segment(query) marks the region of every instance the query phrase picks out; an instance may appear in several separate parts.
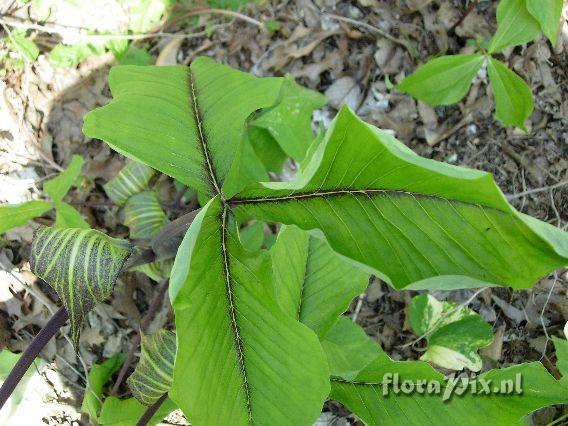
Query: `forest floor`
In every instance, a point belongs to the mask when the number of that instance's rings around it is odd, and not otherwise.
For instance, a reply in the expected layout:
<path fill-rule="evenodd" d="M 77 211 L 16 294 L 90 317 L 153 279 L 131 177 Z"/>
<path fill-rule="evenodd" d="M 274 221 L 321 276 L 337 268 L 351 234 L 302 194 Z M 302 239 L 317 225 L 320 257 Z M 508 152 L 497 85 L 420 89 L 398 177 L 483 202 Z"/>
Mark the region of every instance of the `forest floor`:
<path fill-rule="evenodd" d="M 516 209 L 567 230 L 568 226 L 568 87 L 568 28 L 566 23 L 555 50 L 543 37 L 527 46 L 506 50 L 503 60 L 530 84 L 536 104 L 527 134 L 505 127 L 494 119 L 485 76 L 477 78 L 468 97 L 453 107 L 434 107 L 417 102 L 404 93 L 388 89 L 387 79 L 396 83 L 434 55 L 464 53 L 471 49 L 467 41 L 479 36 L 489 38 L 495 28 L 495 2 L 480 0 L 470 9 L 466 0 L 289 0 L 250 4 L 240 10 L 250 21 L 234 15 L 199 14 L 189 26 L 167 18 L 153 31 L 160 34 L 134 43 L 149 50 L 159 64 L 188 63 L 198 55 L 207 55 L 231 66 L 261 76 L 292 74 L 299 83 L 326 94 L 330 104 L 313 116 L 316 122 L 328 123 L 343 102 L 347 104 L 368 122 L 390 131 L 421 156 L 490 172 Z M 90 57 L 75 67 L 55 68 L 50 63 L 48 50 L 61 40 L 72 36 L 84 19 L 62 11 L 34 30 L 35 43 L 41 48 L 38 59 L 21 67 L 4 67 L 0 89 L 0 203 L 15 203 L 42 198 L 41 183 L 64 168 L 75 153 L 86 159 L 84 186 L 71 192 L 68 199 L 95 226 L 114 236 L 127 236 L 116 206 L 109 202 L 101 186 L 119 171 L 125 160 L 103 143 L 89 140 L 81 133 L 83 114 L 110 101 L 106 78 L 114 59 L 111 53 Z M 87 418 L 80 411 L 86 368 L 121 351 L 127 352 L 140 320 L 157 287 L 142 274 L 130 273 L 122 278 L 124 285 L 89 315 L 82 335 L 79 361 L 64 336 L 52 340 L 41 354 L 47 362 L 22 404 L 29 403 L 45 424 L 85 424 Z M 558 334 L 568 319 L 568 271 L 560 270 L 529 290 L 515 291 L 505 288 L 489 288 L 477 293 L 472 290 L 433 293 L 437 298 L 467 304 L 493 326 L 495 343 L 482 350 L 485 369 L 539 359 L 556 376 L 554 352 L 549 337 Z M 57 305 L 57 296 L 30 273 L 27 262 L 33 229 L 40 223 L 52 223 L 49 215 L 7 233 L 0 246 L 0 347 L 19 352 L 26 347 Z M 406 308 L 415 291 L 395 291 L 375 278 L 366 292 L 353 302 L 348 314 L 396 360 L 418 359 L 425 346 L 409 328 Z M 328 403 L 318 425 L 354 424 L 354 417 L 337 403 Z M 27 4 L 4 0 L 0 2 L 0 20 L 9 18 L 31 21 Z M 174 320 L 166 299 L 152 322 L 151 329 L 162 327 Z M 558 416 L 559 407 L 541 410 L 530 419 L 535 424 L 545 424 Z M 163 200 L 174 200 L 175 188 L 164 178 L 160 194 Z M 281 25 L 277 32 L 268 32 L 258 23 L 276 19 Z M 172 219 L 193 201 L 183 198 L 180 205 L 167 211 Z M 188 424 L 177 414 L 166 421 L 175 424 Z"/>

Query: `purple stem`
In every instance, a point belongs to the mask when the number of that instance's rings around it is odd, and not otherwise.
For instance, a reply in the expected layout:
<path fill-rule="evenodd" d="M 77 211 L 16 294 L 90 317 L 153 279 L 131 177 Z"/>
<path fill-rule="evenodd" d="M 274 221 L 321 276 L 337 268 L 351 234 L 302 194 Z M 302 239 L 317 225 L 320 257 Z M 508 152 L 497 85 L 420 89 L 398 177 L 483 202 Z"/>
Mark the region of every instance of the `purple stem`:
<path fill-rule="evenodd" d="M 134 358 L 134 355 L 140 344 L 141 340 L 141 332 L 139 331 L 133 339 L 131 347 L 123 364 L 111 391 L 109 395 L 117 395 L 120 387 L 125 377 Z M 158 291 L 158 292 L 152 300 L 147 310 L 140 323 L 140 330 L 145 333 L 155 313 L 160 305 L 169 286 L 169 278 L 161 286 Z"/>
<path fill-rule="evenodd" d="M 137 426 L 146 426 L 151 419 L 155 414 L 167 397 L 168 393 L 164 393 L 160 398 L 160 399 L 150 406 L 148 408 L 140 418 L 137 424 Z"/>
<path fill-rule="evenodd" d="M 69 317 L 67 312 L 63 306 L 52 317 L 49 321 L 41 330 L 24 352 L 0 388 L 0 409 L 2 408 L 32 363 L 44 347 L 49 341 L 65 323 Z"/>

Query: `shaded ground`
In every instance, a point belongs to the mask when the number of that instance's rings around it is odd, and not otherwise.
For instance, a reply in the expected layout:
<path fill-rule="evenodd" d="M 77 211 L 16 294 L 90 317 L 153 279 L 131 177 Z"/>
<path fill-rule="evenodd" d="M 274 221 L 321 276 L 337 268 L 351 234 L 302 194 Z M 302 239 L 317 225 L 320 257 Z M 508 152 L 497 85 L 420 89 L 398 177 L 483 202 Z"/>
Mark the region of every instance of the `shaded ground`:
<path fill-rule="evenodd" d="M 509 49 L 503 59 L 531 84 L 537 108 L 531 119 L 529 135 L 505 128 L 493 118 L 484 74 L 479 77 L 467 98 L 457 106 L 435 108 L 417 103 L 405 94 L 387 89 L 386 78 L 396 83 L 433 55 L 469 52 L 468 39 L 481 35 L 488 37 L 495 28 L 495 3 L 481 0 L 465 18 L 466 2 L 455 0 L 357 1 L 299 0 L 276 2 L 246 8 L 242 12 L 259 21 L 278 20 L 282 26 L 272 34 L 240 18 L 205 15 L 192 22 L 193 30 L 185 23 L 165 24 L 159 31 L 178 35 L 210 28 L 208 35 L 188 38 L 159 37 L 137 42 L 151 51 L 160 64 L 189 63 L 196 55 L 208 55 L 231 66 L 263 76 L 291 74 L 302 84 L 327 94 L 330 105 L 315 116 L 318 121 L 328 122 L 342 102 L 348 103 L 365 120 L 395 133 L 397 138 L 425 157 L 489 171 L 517 209 L 565 229 L 568 225 L 568 186 L 561 186 L 568 178 L 568 30 L 564 32 L 555 51 L 543 38 L 525 48 Z M 81 132 L 83 114 L 109 100 L 106 76 L 113 59 L 110 54 L 88 59 L 75 68 L 53 69 L 44 54 L 23 70 L 9 70 L 0 86 L 0 201 L 14 203 L 41 197 L 41 182 L 66 166 L 75 152 L 87 158 L 84 183 L 67 198 L 88 218 L 91 224 L 115 236 L 127 236 L 127 230 L 120 222 L 119 211 L 107 199 L 101 186 L 122 167 L 123 160 L 102 143 L 85 139 Z M 484 352 L 485 367 L 504 366 L 530 360 L 540 360 L 555 374 L 553 350 L 547 336 L 558 334 L 568 319 L 567 274 L 565 270 L 544 279 L 531 290 L 488 289 L 475 296 L 469 305 L 493 325 L 497 341 Z M 11 284 L 0 288 L 0 347 L 20 351 L 45 323 L 49 313 L 44 307 L 56 307 L 56 297 L 48 287 L 34 281 L 26 261 L 34 224 L 8 232 L 0 249 L 1 281 Z M 128 274 L 111 299 L 90 314 L 81 342 L 81 359 L 87 367 L 128 348 L 141 316 L 155 291 L 155 285 L 142 275 Z M 409 330 L 405 309 L 414 292 L 395 292 L 375 279 L 363 296 L 353 302 L 348 314 L 363 325 L 368 334 L 376 338 L 394 359 L 417 359 L 425 345 Z M 42 355 L 51 362 L 43 371 L 46 386 L 42 397 L 52 401 L 41 414 L 49 424 L 69 424 L 82 418 L 78 412 L 85 381 L 84 368 L 63 336 L 50 343 Z M 185 199 L 173 206 L 176 190 L 166 177 L 160 180 L 160 196 L 169 207 L 169 218 L 177 217 L 193 200 Z M 354 421 L 346 410 L 331 402 L 321 424 L 342 424 Z M 472 298 L 473 290 L 434 294 L 437 298 L 463 302 Z M 534 422 L 545 424 L 559 415 L 561 407 L 541 410 Z M 166 301 L 152 325 L 159 328 L 173 319 Z M 61 37 L 56 33 L 37 30 L 37 36 L 46 47 Z M 36 222 L 51 223 L 49 214 Z M 404 47 L 409 40 L 416 50 Z"/>

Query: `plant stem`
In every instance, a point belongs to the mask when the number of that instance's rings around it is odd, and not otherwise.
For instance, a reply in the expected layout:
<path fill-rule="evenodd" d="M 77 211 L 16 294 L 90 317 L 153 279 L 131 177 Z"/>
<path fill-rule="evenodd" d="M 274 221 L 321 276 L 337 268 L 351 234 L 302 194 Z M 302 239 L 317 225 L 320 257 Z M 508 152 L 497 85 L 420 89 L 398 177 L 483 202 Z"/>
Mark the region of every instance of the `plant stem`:
<path fill-rule="evenodd" d="M 49 321 L 41 330 L 24 352 L 14 367 L 0 389 L 0 409 L 2 408 L 32 363 L 44 347 L 48 342 L 66 322 L 68 318 L 68 314 L 64 307 L 61 307 L 51 318 Z"/>
<path fill-rule="evenodd" d="M 131 347 L 123 364 L 111 391 L 109 395 L 117 395 L 119 389 L 134 358 L 134 354 L 141 342 L 141 332 L 145 332 L 149 326 L 154 315 L 160 305 L 169 286 L 169 279 L 166 279 L 162 284 L 157 293 L 152 300 L 145 314 L 142 318 L 140 324 L 140 330 L 133 339 Z"/>
<path fill-rule="evenodd" d="M 147 409 L 139 420 L 137 424 L 137 426 L 146 426 L 150 420 L 155 414 L 167 397 L 167 393 L 164 393 L 160 398 L 160 399 L 150 406 Z"/>

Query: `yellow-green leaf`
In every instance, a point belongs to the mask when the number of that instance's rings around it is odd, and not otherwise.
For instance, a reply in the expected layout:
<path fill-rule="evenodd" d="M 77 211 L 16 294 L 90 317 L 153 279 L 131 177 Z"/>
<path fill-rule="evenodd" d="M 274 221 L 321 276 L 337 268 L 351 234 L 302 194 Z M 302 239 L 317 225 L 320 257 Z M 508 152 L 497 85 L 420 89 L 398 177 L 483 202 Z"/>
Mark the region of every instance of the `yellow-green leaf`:
<path fill-rule="evenodd" d="M 150 167 L 136 161 L 129 161 L 123 169 L 112 179 L 104 185 L 104 189 L 110 199 L 120 206 L 124 205 L 130 197 L 147 189 L 149 182 L 156 172 Z"/>

